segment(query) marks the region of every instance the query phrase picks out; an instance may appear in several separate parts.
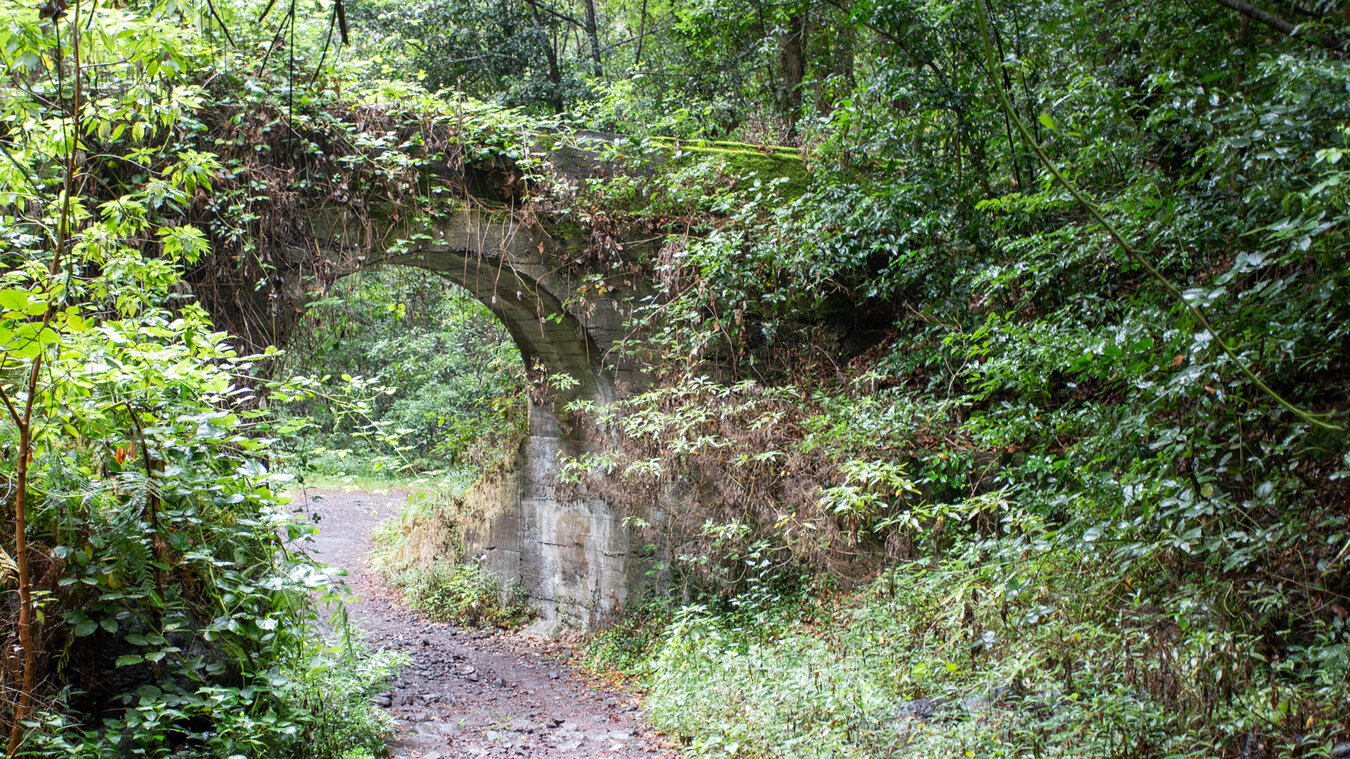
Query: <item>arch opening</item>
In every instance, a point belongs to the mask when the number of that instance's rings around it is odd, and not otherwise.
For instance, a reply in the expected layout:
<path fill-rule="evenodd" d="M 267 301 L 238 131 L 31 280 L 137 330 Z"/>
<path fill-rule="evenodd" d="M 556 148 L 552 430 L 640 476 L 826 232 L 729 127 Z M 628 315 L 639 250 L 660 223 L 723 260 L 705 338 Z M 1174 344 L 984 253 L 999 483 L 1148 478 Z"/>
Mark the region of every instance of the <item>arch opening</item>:
<path fill-rule="evenodd" d="M 285 373 L 320 378 L 321 394 L 300 410 L 318 425 L 319 440 L 312 440 L 310 470 L 328 477 L 347 471 L 452 472 L 458 480 L 470 479 L 470 472 L 488 469 L 513 454 L 527 429 L 528 395 L 524 363 L 505 324 L 470 292 L 424 271 L 383 266 L 355 273 L 336 281 L 323 298 L 311 302 L 292 335 L 283 366 Z"/>
<path fill-rule="evenodd" d="M 606 447 L 604 442 L 567 418 L 567 407 L 574 399 L 610 403 L 637 373 L 616 365 L 612 347 L 626 335 L 625 310 L 620 299 L 632 294 L 613 287 L 611 299 L 579 299 L 567 263 L 586 243 L 575 229 L 555 222 L 525 221 L 506 211 L 466 210 L 436 219 L 396 225 L 375 242 L 368 228 L 331 218 L 319 240 L 363 271 L 419 270 L 430 273 L 447 288 L 461 288 L 496 318 L 519 354 L 528 392 L 528 424 L 517 446 L 500 466 L 490 469 L 462 496 L 461 521 L 449 530 L 427 529 L 427 535 L 454 533 L 455 545 L 430 539 L 403 552 L 406 560 L 427 563 L 453 552 L 456 560 L 478 561 L 505 583 L 518 583 L 538 613 L 534 632 L 549 634 L 568 628 L 585 628 L 606 617 L 623 603 L 629 588 L 642 584 L 647 567 L 620 514 L 601 499 L 556 486 L 560 467 L 567 458 Z"/>

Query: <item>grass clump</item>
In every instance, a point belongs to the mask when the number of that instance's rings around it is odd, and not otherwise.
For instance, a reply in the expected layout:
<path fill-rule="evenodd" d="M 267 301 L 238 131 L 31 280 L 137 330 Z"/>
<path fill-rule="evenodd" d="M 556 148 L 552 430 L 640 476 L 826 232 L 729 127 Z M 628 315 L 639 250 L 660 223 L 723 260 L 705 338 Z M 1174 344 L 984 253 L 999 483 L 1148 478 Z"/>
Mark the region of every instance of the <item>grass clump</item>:
<path fill-rule="evenodd" d="M 460 467 L 417 481 L 397 516 L 378 525 L 372 537 L 377 546 L 375 554 L 377 565 L 391 583 L 402 590 L 409 605 L 433 619 L 474 627 L 519 628 L 534 618 L 524 590 L 518 582 L 507 582 L 492 573 L 480 559 L 470 558 L 465 532 L 488 519 L 489 506 L 469 494 L 477 486 L 483 486 L 483 477 L 473 469 Z"/>
<path fill-rule="evenodd" d="M 386 570 L 392 582 L 400 588 L 411 606 L 434 620 L 455 623 L 471 627 L 495 627 L 503 629 L 514 629 L 524 626 L 534 617 L 524 590 L 518 583 L 504 582 L 477 561 L 460 562 L 436 561 L 424 569 Z"/>

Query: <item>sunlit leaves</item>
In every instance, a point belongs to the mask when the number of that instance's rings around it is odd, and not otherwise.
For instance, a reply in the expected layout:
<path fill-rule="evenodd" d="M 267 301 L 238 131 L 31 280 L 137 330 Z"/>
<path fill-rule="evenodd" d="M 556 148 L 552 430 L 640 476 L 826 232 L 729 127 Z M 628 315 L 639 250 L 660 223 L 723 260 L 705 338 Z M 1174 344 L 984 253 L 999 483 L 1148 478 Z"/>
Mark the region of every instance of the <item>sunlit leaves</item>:
<path fill-rule="evenodd" d="M 171 260 L 181 259 L 189 263 L 195 263 L 207 252 L 209 245 L 204 234 L 198 228 L 188 225 L 162 227 L 158 233 L 161 238 L 163 253 L 165 257 Z"/>

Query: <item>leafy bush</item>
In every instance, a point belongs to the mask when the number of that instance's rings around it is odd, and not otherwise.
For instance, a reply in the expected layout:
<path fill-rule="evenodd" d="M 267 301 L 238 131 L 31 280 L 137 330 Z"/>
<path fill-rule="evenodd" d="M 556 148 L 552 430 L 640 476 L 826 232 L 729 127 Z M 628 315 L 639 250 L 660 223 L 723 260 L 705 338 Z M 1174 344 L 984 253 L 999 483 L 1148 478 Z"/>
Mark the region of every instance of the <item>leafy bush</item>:
<path fill-rule="evenodd" d="M 23 755 L 37 757 L 63 756 L 72 759 L 90 759 L 134 755 L 152 757 L 243 757 L 302 759 L 365 759 L 384 755 L 394 727 L 392 718 L 370 701 L 407 658 L 391 650 L 368 655 L 345 647 L 329 648 L 311 644 L 271 672 L 264 682 L 243 687 L 216 686 L 188 694 L 146 685 L 119 699 L 125 706 L 121 719 L 110 719 L 93 729 L 70 714 L 72 692 L 50 709 L 35 716 L 36 728 Z M 273 708 L 260 712 L 258 706 L 270 702 Z"/>

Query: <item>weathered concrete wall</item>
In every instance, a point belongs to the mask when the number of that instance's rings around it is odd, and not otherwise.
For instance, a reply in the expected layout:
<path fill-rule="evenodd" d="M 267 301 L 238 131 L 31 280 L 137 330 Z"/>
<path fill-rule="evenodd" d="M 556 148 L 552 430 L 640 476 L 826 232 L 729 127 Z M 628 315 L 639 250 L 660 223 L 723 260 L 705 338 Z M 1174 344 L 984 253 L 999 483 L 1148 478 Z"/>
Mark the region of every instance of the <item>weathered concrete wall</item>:
<path fill-rule="evenodd" d="M 482 554 L 493 571 L 500 576 L 520 583 L 540 613 L 532 631 L 552 635 L 567 628 L 586 629 L 605 618 L 624 602 L 627 592 L 641 580 L 646 565 L 632 550 L 632 541 L 620 515 L 601 499 L 574 496 L 558 486 L 556 478 L 562 455 L 579 453 L 577 441 L 567 439 L 545 408 L 532 408 L 531 433 L 522 444 L 518 460 L 518 496 L 514 506 L 508 505 L 496 516 L 480 547 L 470 538 L 470 555 Z"/>
<path fill-rule="evenodd" d="M 602 500 L 580 496 L 557 486 L 556 476 L 563 456 L 578 453 L 580 444 L 566 436 L 545 408 L 534 408 L 531 434 L 523 441 L 515 458 L 501 469 L 486 474 L 462 499 L 425 519 L 404 526 L 403 544 L 393 559 L 398 566 L 427 568 L 434 560 L 481 560 L 494 575 L 522 586 L 539 615 L 530 631 L 552 636 L 568 629 L 588 629 L 612 614 L 644 580 L 650 562 L 637 551 L 621 515 Z"/>
<path fill-rule="evenodd" d="M 600 499 L 573 496 L 558 486 L 557 473 L 563 459 L 599 446 L 576 433 L 564 420 L 566 404 L 576 399 L 606 404 L 615 400 L 622 385 L 637 382 L 636 372 L 613 353 L 614 344 L 625 335 L 619 287 L 613 298 L 582 301 L 575 297 L 575 285 L 560 273 L 560 263 L 581 241 L 567 237 L 567 228 L 523 225 L 513 220 L 490 220 L 472 215 L 446 219 L 432 230 L 431 237 L 400 262 L 435 270 L 472 291 L 504 321 L 530 370 L 541 366 L 543 375 L 565 373 L 578 382 L 573 388 L 547 387 L 546 397 L 535 397 L 530 409 L 529 434 L 522 444 L 511 472 L 502 484 L 484 482 L 493 492 L 471 492 L 468 502 L 496 507 L 488 525 L 464 535 L 468 557 L 482 556 L 490 570 L 505 580 L 519 582 L 540 614 L 533 631 L 544 634 L 590 627 L 618 607 L 646 569 L 632 552 L 630 536 L 621 516 Z M 488 247 L 493 255 L 473 251 L 476 246 Z"/>

